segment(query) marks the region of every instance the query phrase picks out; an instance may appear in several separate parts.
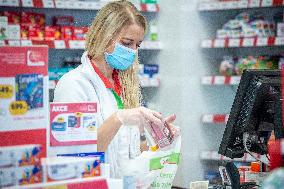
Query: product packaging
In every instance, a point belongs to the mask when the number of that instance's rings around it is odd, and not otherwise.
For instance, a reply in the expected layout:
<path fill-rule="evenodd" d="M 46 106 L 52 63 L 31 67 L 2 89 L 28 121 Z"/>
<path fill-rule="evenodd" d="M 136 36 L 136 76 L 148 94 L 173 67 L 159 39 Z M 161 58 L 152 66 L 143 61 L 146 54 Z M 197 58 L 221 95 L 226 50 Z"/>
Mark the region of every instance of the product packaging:
<path fill-rule="evenodd" d="M 20 25 L 10 25 L 5 22 L 0 22 L 0 40 L 19 40 L 20 38 Z"/>
<path fill-rule="evenodd" d="M 160 148 L 164 148 L 170 145 L 173 141 L 174 137 L 172 132 L 167 122 L 164 122 L 164 126 L 160 126 L 156 125 L 153 123 L 150 125 L 150 132 L 155 142 L 159 147 Z"/>
<path fill-rule="evenodd" d="M 0 168 L 3 167 L 9 167 L 13 166 L 15 167 L 33 165 L 39 165 L 40 163 L 40 158 L 41 158 L 43 154 L 41 145 L 18 145 L 20 146 L 15 146 L 1 147 L 0 152 Z"/>
<path fill-rule="evenodd" d="M 73 38 L 74 27 L 72 26 L 62 26 L 61 28 L 61 32 L 63 39 L 68 40 L 72 40 Z"/>
<path fill-rule="evenodd" d="M 85 40 L 86 38 L 86 36 L 88 29 L 87 27 L 74 27 L 73 39 L 76 40 Z"/>
<path fill-rule="evenodd" d="M 32 184 L 41 183 L 42 181 L 42 170 L 41 166 L 33 165 L 29 165 L 31 166 L 16 167 L 0 168 L 0 187 L 8 187 L 15 186 Z"/>
<path fill-rule="evenodd" d="M 45 15 L 43 14 L 31 12 L 22 12 L 21 17 L 21 24 L 26 26 L 30 26 L 41 27 L 45 26 Z"/>
<path fill-rule="evenodd" d="M 57 26 L 46 26 L 45 29 L 45 40 L 60 40 L 62 38 L 61 33 L 61 28 Z"/>
<path fill-rule="evenodd" d="M 44 27 L 40 26 L 29 26 L 28 38 L 31 40 L 44 40 L 45 38 L 45 32 Z"/>
<path fill-rule="evenodd" d="M 56 26 L 73 26 L 74 24 L 74 17 L 72 16 L 54 16 L 53 19 L 53 25 Z"/>
<path fill-rule="evenodd" d="M 8 24 L 20 24 L 21 20 L 21 13 L 19 12 L 8 11 L 4 11 L 2 15 L 7 17 L 8 19 Z"/>
<path fill-rule="evenodd" d="M 284 22 L 280 22 L 282 23 L 277 23 L 277 36 L 282 37 L 284 37 Z"/>
<path fill-rule="evenodd" d="M 100 158 L 98 157 L 87 158 L 71 157 L 53 157 L 51 158 L 43 158 L 42 161 L 43 175 L 44 181 L 48 182 L 64 180 L 79 178 L 83 178 L 100 176 L 101 174 L 100 164 L 99 162 Z"/>

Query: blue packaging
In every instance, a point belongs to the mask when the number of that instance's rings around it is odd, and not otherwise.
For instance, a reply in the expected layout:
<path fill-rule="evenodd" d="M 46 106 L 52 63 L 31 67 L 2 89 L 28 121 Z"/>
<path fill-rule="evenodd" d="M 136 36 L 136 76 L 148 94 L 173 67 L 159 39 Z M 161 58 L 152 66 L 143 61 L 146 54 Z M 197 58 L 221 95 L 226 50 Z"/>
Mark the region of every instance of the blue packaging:
<path fill-rule="evenodd" d="M 105 163 L 105 153 L 103 152 L 93 152 L 89 153 L 82 153 L 66 154 L 58 154 L 57 156 L 73 157 L 99 157 L 100 159 L 100 163 Z"/>
<path fill-rule="evenodd" d="M 145 64 L 144 67 L 144 74 L 150 75 L 149 76 L 150 78 L 154 76 L 152 75 L 158 74 L 159 70 L 159 66 L 155 64 Z"/>
<path fill-rule="evenodd" d="M 66 131 L 66 122 L 52 122 L 51 126 L 53 131 Z"/>
<path fill-rule="evenodd" d="M 16 75 L 15 79 L 16 83 L 16 101 L 24 101 L 28 104 L 28 109 L 32 109 L 39 108 L 43 107 L 43 75 L 35 74 L 19 74 L 21 75 Z"/>

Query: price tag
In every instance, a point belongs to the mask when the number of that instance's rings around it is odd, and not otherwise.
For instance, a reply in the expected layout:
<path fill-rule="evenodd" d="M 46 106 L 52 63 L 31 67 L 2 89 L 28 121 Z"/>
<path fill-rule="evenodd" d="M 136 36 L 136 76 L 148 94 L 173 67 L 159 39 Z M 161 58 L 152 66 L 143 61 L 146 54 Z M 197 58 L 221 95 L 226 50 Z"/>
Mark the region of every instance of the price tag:
<path fill-rule="evenodd" d="M 59 0 L 55 0 L 55 7 L 58 8 L 66 8 L 66 6 L 65 6 L 63 1 Z"/>
<path fill-rule="evenodd" d="M 276 37 L 275 44 L 276 45 L 280 45 L 278 46 L 284 45 L 284 37 Z"/>
<path fill-rule="evenodd" d="M 0 48 L 2 46 L 6 46 L 5 41 L 4 40 L 0 40 Z"/>
<path fill-rule="evenodd" d="M 21 46 L 21 44 L 20 40 L 9 40 L 8 43 L 9 46 Z"/>
<path fill-rule="evenodd" d="M 250 47 L 254 46 L 254 40 L 256 39 L 252 38 L 244 38 L 243 42 L 243 46 L 246 47 Z"/>
<path fill-rule="evenodd" d="M 202 77 L 201 83 L 204 85 L 211 85 L 212 83 L 212 77 L 210 76 L 205 76 L 207 77 Z"/>
<path fill-rule="evenodd" d="M 225 47 L 225 40 L 223 39 L 216 39 L 214 42 L 214 47 L 217 48 L 221 48 Z"/>
<path fill-rule="evenodd" d="M 85 47 L 85 41 L 81 40 L 69 40 L 69 45 L 70 49 L 84 49 Z"/>
<path fill-rule="evenodd" d="M 2 0 L 2 2 L 0 4 L 3 6 L 19 6 L 19 0 Z"/>
<path fill-rule="evenodd" d="M 32 41 L 30 40 L 21 40 L 21 46 L 33 46 Z"/>
<path fill-rule="evenodd" d="M 257 42 L 256 45 L 259 46 L 267 46 L 268 44 L 268 38 L 264 38 L 260 37 L 261 38 L 257 38 Z"/>
<path fill-rule="evenodd" d="M 55 49 L 65 49 L 66 47 L 65 41 L 63 40 L 54 40 L 54 43 Z"/>
<path fill-rule="evenodd" d="M 11 85 L 0 85 L 0 98 L 5 98 L 3 99 L 11 98 L 13 97 L 14 91 L 13 86 Z"/>
<path fill-rule="evenodd" d="M 55 8 L 54 1 L 52 0 L 43 0 L 43 7 L 46 8 Z"/>
<path fill-rule="evenodd" d="M 260 0 L 250 0 L 249 3 L 248 7 L 260 7 Z"/>
<path fill-rule="evenodd" d="M 262 0 L 262 2 L 261 6 L 264 7 L 268 7 L 273 6 L 273 0 Z"/>
<path fill-rule="evenodd" d="M 160 83 L 158 78 L 150 78 L 150 86 L 155 87 L 159 87 L 159 83 Z"/>
<path fill-rule="evenodd" d="M 223 76 L 215 76 L 214 80 L 214 84 L 217 85 L 224 85 L 225 83 L 225 77 Z"/>
<path fill-rule="evenodd" d="M 231 47 L 239 47 L 240 45 L 240 39 L 230 39 L 229 42 L 228 46 Z"/>
<path fill-rule="evenodd" d="M 213 121 L 213 116 L 211 115 L 203 115 L 202 118 L 202 122 L 205 123 L 212 123 Z"/>
<path fill-rule="evenodd" d="M 201 47 L 204 48 L 211 48 L 212 46 L 212 40 L 210 39 L 206 40 L 203 40 L 201 44 Z"/>
<path fill-rule="evenodd" d="M 157 6 L 159 5 L 155 4 L 146 4 L 146 8 L 147 10 L 145 11 L 150 12 L 157 12 L 158 11 Z"/>
<path fill-rule="evenodd" d="M 230 84 L 233 85 L 238 85 L 240 81 L 241 77 L 237 76 L 231 76 L 230 80 Z"/>
<path fill-rule="evenodd" d="M 49 83 L 49 89 L 55 89 L 56 85 L 56 82 L 54 80 L 50 80 Z"/>
<path fill-rule="evenodd" d="M 22 6 L 25 7 L 34 7 L 33 0 L 21 0 L 22 2 Z"/>
<path fill-rule="evenodd" d="M 10 110 L 11 115 L 21 115 L 25 114 L 28 110 L 28 104 L 24 101 L 13 101 L 15 102 L 11 102 L 9 108 L 9 112 Z"/>
<path fill-rule="evenodd" d="M 248 1 L 246 0 L 241 0 L 238 4 L 238 8 L 247 8 L 248 6 Z"/>
<path fill-rule="evenodd" d="M 65 3 L 65 7 L 63 8 L 73 9 L 77 9 L 78 7 L 77 8 L 74 1 L 66 1 Z"/>

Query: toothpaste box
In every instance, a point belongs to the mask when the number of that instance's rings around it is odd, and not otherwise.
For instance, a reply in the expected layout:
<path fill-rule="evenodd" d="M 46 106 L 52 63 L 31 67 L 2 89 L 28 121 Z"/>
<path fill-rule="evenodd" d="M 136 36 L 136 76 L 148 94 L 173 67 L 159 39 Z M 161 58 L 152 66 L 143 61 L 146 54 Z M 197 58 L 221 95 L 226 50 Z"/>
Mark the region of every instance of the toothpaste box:
<path fill-rule="evenodd" d="M 43 169 L 43 173 L 44 181 L 48 182 L 64 180 L 79 178 L 83 178 L 100 176 L 101 172 L 100 163 L 99 164 L 100 158 L 98 157 L 87 158 L 73 157 L 54 157 L 50 158 L 43 158 L 41 161 Z"/>
<path fill-rule="evenodd" d="M 17 167 L 1 168 L 0 169 L 0 187 L 5 187 L 14 186 L 31 184 L 40 183 L 42 182 L 42 170 L 41 166 L 33 165 L 29 166 Z"/>
<path fill-rule="evenodd" d="M 1 147 L 0 150 L 0 169 L 1 167 L 18 166 L 37 165 L 41 164 L 40 163 L 40 159 L 42 156 L 42 149 L 41 145 L 33 144 L 35 145 L 24 145 L 5 147 Z"/>

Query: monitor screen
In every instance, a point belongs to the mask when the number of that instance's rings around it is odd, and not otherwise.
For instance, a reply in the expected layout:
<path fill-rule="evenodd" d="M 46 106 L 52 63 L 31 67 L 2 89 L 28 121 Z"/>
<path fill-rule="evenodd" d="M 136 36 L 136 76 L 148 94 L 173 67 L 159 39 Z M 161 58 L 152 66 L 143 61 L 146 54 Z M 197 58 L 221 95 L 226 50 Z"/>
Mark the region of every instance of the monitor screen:
<path fill-rule="evenodd" d="M 277 138 L 283 137 L 281 95 L 281 70 L 245 70 L 242 76 L 230 113 L 219 149 L 219 154 L 232 158 L 241 158 L 246 151 L 245 146 L 248 147 L 249 151 L 261 154 L 267 154 L 267 142 L 273 129 Z M 249 138 L 248 142 L 244 147 L 244 136 Z"/>

